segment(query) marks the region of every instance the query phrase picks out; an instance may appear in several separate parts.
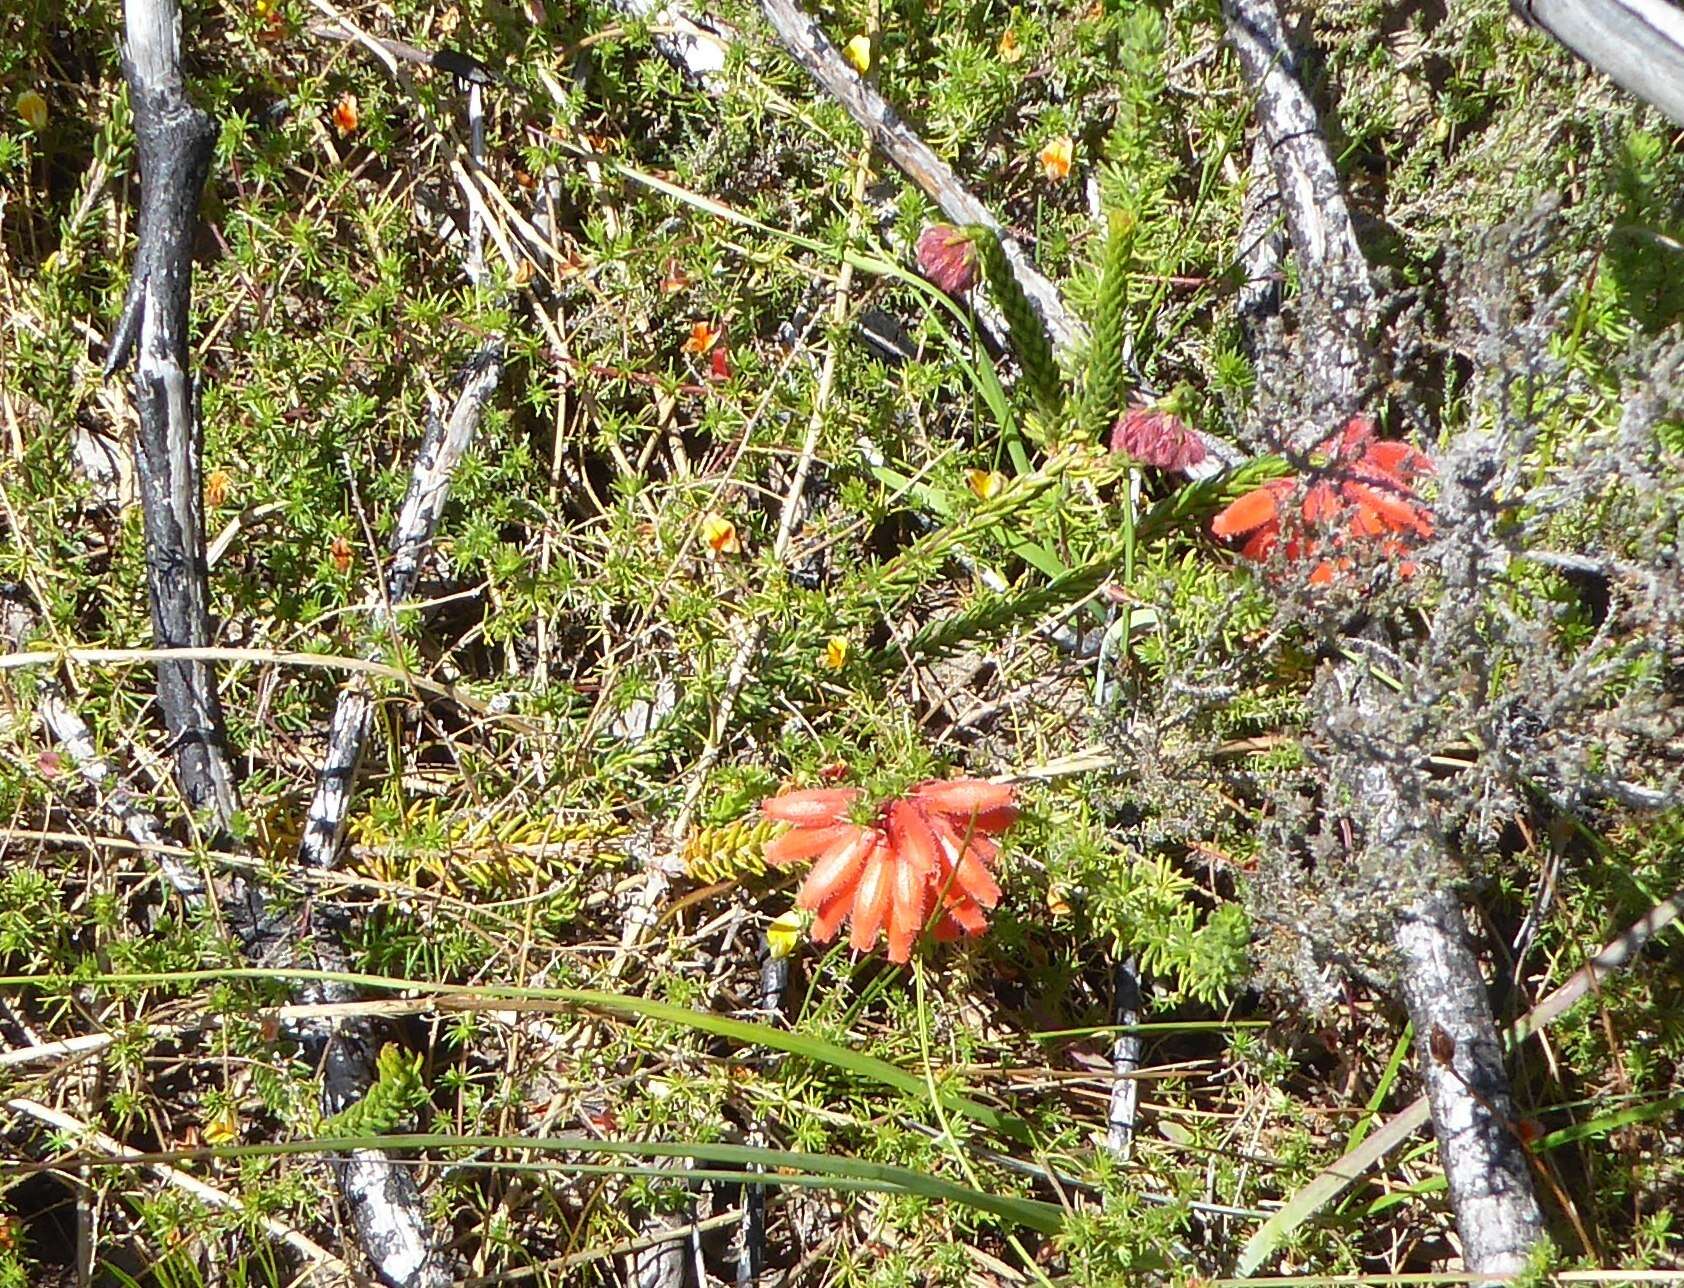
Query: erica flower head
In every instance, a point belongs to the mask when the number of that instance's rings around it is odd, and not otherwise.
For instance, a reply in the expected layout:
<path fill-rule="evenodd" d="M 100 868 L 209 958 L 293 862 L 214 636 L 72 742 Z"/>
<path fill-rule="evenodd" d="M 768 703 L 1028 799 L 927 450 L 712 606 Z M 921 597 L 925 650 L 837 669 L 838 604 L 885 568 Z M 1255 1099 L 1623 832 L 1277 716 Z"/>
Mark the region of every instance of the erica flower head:
<path fill-rule="evenodd" d="M 1183 471 L 1204 461 L 1207 451 L 1198 436 L 1178 417 L 1167 410 L 1136 408 L 1126 412 L 1113 428 L 1110 443 L 1112 452 L 1124 453 L 1143 464 L 1167 471 Z"/>
<path fill-rule="evenodd" d="M 978 273 L 978 250 L 966 233 L 950 225 L 939 224 L 928 227 L 921 233 L 916 245 L 916 259 L 920 273 L 941 290 L 952 296 L 962 296 L 974 286 Z"/>
<path fill-rule="evenodd" d="M 987 928 L 986 910 L 996 906 L 1002 894 L 992 874 L 1000 852 L 994 838 L 1017 819 L 1015 790 L 1010 786 L 965 778 L 919 782 L 904 795 L 869 805 L 857 788 L 798 789 L 763 801 L 760 809 L 766 818 L 789 825 L 789 830 L 766 844 L 766 859 L 774 866 L 810 861 L 812 865 L 796 901 L 814 913 L 813 940 L 828 943 L 848 921 L 851 947 L 860 952 L 872 950 L 880 935 L 886 937 L 890 961 L 908 962 L 913 943 L 933 917 L 938 940 L 980 934 Z"/>
<path fill-rule="evenodd" d="M 1211 530 L 1219 537 L 1243 538 L 1239 553 L 1255 561 L 1266 561 L 1284 539 L 1283 551 L 1290 561 L 1314 560 L 1308 579 L 1311 584 L 1328 584 L 1354 567 L 1354 554 L 1366 546 L 1388 557 L 1403 556 L 1416 542 L 1430 538 L 1434 531 L 1430 509 L 1416 496 L 1415 481 L 1434 472 L 1430 459 L 1405 443 L 1378 440 L 1373 420 L 1357 415 L 1318 448 L 1327 461 L 1322 475 L 1308 484 L 1296 506 L 1290 503 L 1301 487 L 1298 479 L 1279 478 L 1243 495 L 1214 517 Z M 1401 576 L 1411 576 L 1415 566 L 1405 558 L 1397 566 Z"/>

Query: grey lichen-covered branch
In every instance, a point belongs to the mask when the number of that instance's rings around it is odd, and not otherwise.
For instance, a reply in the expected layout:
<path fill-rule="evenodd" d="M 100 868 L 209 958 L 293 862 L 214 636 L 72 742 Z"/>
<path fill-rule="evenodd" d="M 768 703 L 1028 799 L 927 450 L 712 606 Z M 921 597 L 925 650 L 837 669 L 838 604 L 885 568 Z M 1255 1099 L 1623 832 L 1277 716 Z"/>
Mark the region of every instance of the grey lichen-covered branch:
<path fill-rule="evenodd" d="M 383 594 L 371 607 L 374 627 L 383 632 L 397 628 L 392 609 L 412 594 L 420 567 L 431 548 L 455 470 L 474 437 L 501 379 L 503 363 L 500 339 L 491 338 L 476 351 L 463 370 L 460 390 L 447 417 L 434 413 L 418 454 L 394 534 Z M 334 1166 L 362 1247 L 388 1283 L 425 1288 L 450 1282 L 449 1265 L 436 1245 L 414 1177 L 384 1151 L 363 1148 L 335 1161 Z M 358 769 L 368 739 L 374 702 L 364 677 L 356 677 L 340 693 L 330 725 L 329 743 L 307 814 L 297 859 L 301 868 L 328 869 L 336 865 Z M 337 1022 L 308 1025 L 300 1032 L 307 1052 L 323 1069 L 322 1110 L 329 1116 L 359 1102 L 372 1084 L 379 1039 L 373 1020 L 355 1015 Z M 345 971 L 352 965 L 345 950 L 350 925 L 341 910 L 318 905 L 309 950 L 318 968 Z M 297 994 L 303 1003 L 351 1002 L 357 997 L 355 988 L 326 979 L 301 986 Z"/>
<path fill-rule="evenodd" d="M 1395 888 L 1405 901 L 1391 931 L 1397 983 L 1415 1028 L 1433 1120 L 1468 1269 L 1479 1274 L 1520 1270 L 1544 1232 L 1524 1150 L 1510 1129 L 1507 1074 L 1485 987 L 1455 894 L 1445 886 L 1444 842 L 1419 791 L 1421 777 L 1396 748 L 1346 735 L 1327 795 L 1352 802 L 1362 868 L 1398 873 Z M 1224 0 L 1223 10 L 1235 52 L 1252 91 L 1301 277 L 1299 353 L 1313 405 L 1283 447 L 1305 453 L 1331 428 L 1358 410 L 1373 370 L 1369 337 L 1377 317 L 1378 296 L 1340 181 L 1275 0 Z M 1343 720 L 1383 729 L 1387 692 L 1375 664 L 1347 660 L 1333 669 Z M 1436 1033 L 1449 1053 L 1429 1047 Z"/>
<path fill-rule="evenodd" d="M 1333 418 L 1354 413 L 1369 374 L 1368 337 L 1376 319 L 1377 295 L 1317 112 L 1303 85 L 1298 57 L 1273 0 L 1229 0 L 1223 5 L 1229 36 L 1246 79 L 1254 93 L 1262 143 L 1275 179 L 1275 193 L 1300 270 L 1302 329 L 1315 337 L 1303 345 L 1311 392 L 1324 405 L 1306 409 L 1299 438 L 1278 445 L 1300 453 L 1309 450 Z"/>
<path fill-rule="evenodd" d="M 135 263 L 124 306 L 110 342 L 105 369 L 108 376 L 134 360 L 134 400 L 138 416 L 138 468 L 146 550 L 147 581 L 155 642 L 160 649 L 203 646 L 211 643 L 207 566 L 201 490 L 200 426 L 189 364 L 188 338 L 193 248 L 199 200 L 208 171 L 215 135 L 214 123 L 187 95 L 180 64 L 180 13 L 176 0 L 126 0 L 124 61 L 134 116 L 141 194 Z M 158 706 L 172 745 L 180 788 L 190 809 L 216 833 L 225 833 L 238 807 L 215 676 L 209 662 L 162 659 L 158 664 Z"/>

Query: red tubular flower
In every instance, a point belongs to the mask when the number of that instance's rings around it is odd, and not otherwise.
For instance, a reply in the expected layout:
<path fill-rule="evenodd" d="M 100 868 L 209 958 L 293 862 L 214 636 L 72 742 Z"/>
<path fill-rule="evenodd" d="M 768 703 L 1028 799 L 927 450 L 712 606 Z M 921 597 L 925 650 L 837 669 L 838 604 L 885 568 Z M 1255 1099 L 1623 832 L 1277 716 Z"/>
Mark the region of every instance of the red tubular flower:
<path fill-rule="evenodd" d="M 1412 576 L 1416 565 L 1401 557 L 1415 541 L 1429 539 L 1434 531 L 1431 512 L 1415 493 L 1415 480 L 1434 472 L 1430 458 L 1405 443 L 1377 440 L 1374 422 L 1366 416 L 1353 416 L 1339 432 L 1326 440 L 1318 450 L 1328 458 L 1326 477 L 1308 484 L 1295 511 L 1286 504 L 1299 488 L 1298 479 L 1276 479 L 1243 495 L 1214 517 L 1210 528 L 1217 537 L 1242 537 L 1241 556 L 1259 563 L 1269 557 L 1285 532 L 1285 553 L 1291 561 L 1315 560 L 1306 580 L 1313 585 L 1327 585 L 1356 566 L 1349 551 L 1362 544 L 1398 561 L 1399 576 Z"/>
<path fill-rule="evenodd" d="M 862 793 L 855 789 L 808 789 L 788 792 L 761 802 L 763 816 L 792 826 L 767 844 L 766 859 L 775 866 L 810 860 L 813 864 L 798 894 L 797 904 L 816 913 L 811 936 L 820 943 L 835 938 L 845 920 L 851 924 L 850 944 L 857 952 L 869 951 L 884 934 L 891 962 L 907 962 L 920 931 L 935 915 L 938 940 L 983 933 L 987 925 L 985 910 L 997 906 L 1002 892 L 991 871 L 1000 854 L 993 837 L 1010 827 L 1018 815 L 1014 788 L 1005 785 L 966 778 L 918 783 L 903 797 L 882 802 L 870 823 L 850 820 Z"/>

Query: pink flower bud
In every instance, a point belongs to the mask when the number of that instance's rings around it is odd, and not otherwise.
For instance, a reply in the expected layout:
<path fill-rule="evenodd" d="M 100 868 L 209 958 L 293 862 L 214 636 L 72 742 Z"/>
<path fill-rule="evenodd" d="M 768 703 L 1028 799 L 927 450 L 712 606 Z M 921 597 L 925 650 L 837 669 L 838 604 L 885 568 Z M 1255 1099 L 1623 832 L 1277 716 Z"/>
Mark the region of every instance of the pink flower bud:
<path fill-rule="evenodd" d="M 932 225 L 924 230 L 916 243 L 916 257 L 919 270 L 926 279 L 949 295 L 960 296 L 970 290 L 977 280 L 977 250 L 964 232 L 949 225 Z"/>

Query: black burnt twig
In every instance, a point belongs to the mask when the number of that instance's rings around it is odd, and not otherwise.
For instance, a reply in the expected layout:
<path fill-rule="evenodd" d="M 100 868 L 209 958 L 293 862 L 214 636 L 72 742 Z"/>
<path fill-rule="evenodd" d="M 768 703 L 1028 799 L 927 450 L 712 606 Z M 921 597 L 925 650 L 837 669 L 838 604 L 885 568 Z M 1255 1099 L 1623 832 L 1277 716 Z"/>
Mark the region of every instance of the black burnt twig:
<path fill-rule="evenodd" d="M 139 421 L 138 466 L 146 550 L 147 581 L 155 643 L 161 649 L 205 646 L 211 642 L 207 565 L 202 503 L 201 430 L 189 364 L 188 340 L 193 248 L 199 200 L 209 168 L 215 136 L 214 121 L 187 97 L 179 59 L 180 12 L 176 0 L 129 0 L 125 5 L 124 65 L 133 107 L 141 191 L 135 264 L 124 305 L 111 339 L 104 371 L 108 376 L 134 360 L 134 400 Z M 157 666 L 157 701 L 173 751 L 178 781 L 188 807 L 222 842 L 238 806 L 215 675 L 209 662 L 163 659 Z"/>

